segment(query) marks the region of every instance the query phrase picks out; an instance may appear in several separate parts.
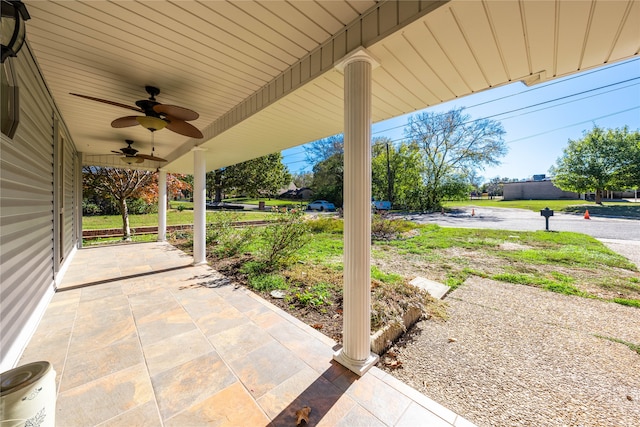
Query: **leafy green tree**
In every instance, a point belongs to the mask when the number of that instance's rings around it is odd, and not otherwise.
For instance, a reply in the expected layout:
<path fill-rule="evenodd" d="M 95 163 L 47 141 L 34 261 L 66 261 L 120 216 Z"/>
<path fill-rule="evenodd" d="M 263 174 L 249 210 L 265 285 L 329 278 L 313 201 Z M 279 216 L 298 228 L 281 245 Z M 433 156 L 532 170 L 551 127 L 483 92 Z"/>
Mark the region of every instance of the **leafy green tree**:
<path fill-rule="evenodd" d="M 344 156 L 342 152 L 334 154 L 326 159 L 319 162 L 313 167 L 313 183 L 314 197 L 317 199 L 325 199 L 332 202 L 337 206 L 343 206 L 344 168 Z"/>
<path fill-rule="evenodd" d="M 570 140 L 562 155 L 550 169 L 554 184 L 559 188 L 565 191 L 572 191 L 580 193 L 593 191 L 596 195 L 595 203 L 602 204 L 602 192 L 606 190 L 619 190 L 629 188 L 637 188 L 640 178 L 640 135 L 638 131 L 630 132 L 627 126 L 621 129 L 605 129 L 595 126 L 589 132 L 585 131 L 581 139 Z"/>
<path fill-rule="evenodd" d="M 301 172 L 292 174 L 292 181 L 297 188 L 311 187 L 313 183 L 313 172 Z"/>
<path fill-rule="evenodd" d="M 503 138 L 505 132 L 500 123 L 486 119 L 471 120 L 470 116 L 464 113 L 463 107 L 444 113 L 422 113 L 409 118 L 404 134 L 408 140 L 420 147 L 422 153 L 424 166 L 424 181 L 426 189 L 424 209 L 439 209 L 443 198 L 462 195 L 463 187 L 460 183 L 460 177 L 468 176 L 473 171 L 483 169 L 486 165 L 499 165 L 499 158 L 506 154 L 507 148 Z"/>
<path fill-rule="evenodd" d="M 231 191 L 251 197 L 264 196 L 274 197 L 278 190 L 290 183 L 291 177 L 286 167 L 282 162 L 282 154 L 278 152 L 244 162 L 224 168 L 219 177 L 220 183 L 218 187 L 227 192 Z"/>
<path fill-rule="evenodd" d="M 118 169 L 114 168 L 90 166 L 92 167 L 83 167 L 83 185 L 85 193 L 92 193 L 99 197 L 110 199 L 116 202 L 123 220 L 123 240 L 131 240 L 131 236 L 127 200 L 142 197 L 146 191 L 150 191 L 154 179 L 156 174 L 153 172 L 142 170 Z"/>
<path fill-rule="evenodd" d="M 377 200 L 390 200 L 395 208 L 420 209 L 424 204 L 425 185 L 423 175 L 424 169 L 419 148 L 416 144 L 403 143 L 393 144 L 388 138 L 379 138 L 374 141 L 372 149 L 372 195 Z"/>

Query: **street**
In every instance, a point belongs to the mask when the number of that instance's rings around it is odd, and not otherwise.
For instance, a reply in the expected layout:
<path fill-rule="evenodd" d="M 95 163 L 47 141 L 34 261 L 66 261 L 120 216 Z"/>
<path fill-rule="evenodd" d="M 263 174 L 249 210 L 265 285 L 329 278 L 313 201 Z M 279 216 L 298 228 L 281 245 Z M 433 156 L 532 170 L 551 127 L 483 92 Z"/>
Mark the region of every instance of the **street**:
<path fill-rule="evenodd" d="M 487 228 L 520 231 L 528 231 L 545 230 L 545 218 L 540 213 L 527 210 L 507 208 L 464 207 L 458 209 L 453 213 L 447 213 L 443 215 L 439 213 L 427 214 L 406 214 L 401 217 L 420 223 L 435 223 L 442 226 L 470 228 Z M 549 218 L 549 231 L 566 231 L 583 233 L 599 239 L 606 239 L 636 241 L 640 241 L 640 221 L 631 219 L 604 218 L 591 215 L 591 219 L 584 219 L 582 215 L 555 212 L 553 216 Z"/>

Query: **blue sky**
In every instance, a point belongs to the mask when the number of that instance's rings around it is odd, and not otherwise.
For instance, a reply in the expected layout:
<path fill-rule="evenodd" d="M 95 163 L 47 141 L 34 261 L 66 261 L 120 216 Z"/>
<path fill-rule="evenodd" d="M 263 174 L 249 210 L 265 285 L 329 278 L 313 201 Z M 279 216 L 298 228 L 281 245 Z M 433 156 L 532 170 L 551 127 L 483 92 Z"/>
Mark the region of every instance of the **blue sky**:
<path fill-rule="evenodd" d="M 463 106 L 472 119 L 487 118 L 501 122 L 506 132 L 504 139 L 510 151 L 503 159 L 501 165 L 487 168 L 478 173 L 487 180 L 496 176 L 521 179 L 530 177 L 535 174 L 548 174 L 548 169 L 562 153 L 569 139 L 578 139 L 595 124 L 605 128 L 619 128 L 626 125 L 632 130 L 640 130 L 640 57 L 529 87 L 519 82 L 475 94 L 426 109 L 421 111 L 442 112 Z M 372 137 L 386 136 L 395 141 L 403 139 L 403 129 L 409 114 L 374 124 Z M 306 164 L 303 146 L 283 151 L 284 162 L 292 173 L 311 170 L 311 166 Z"/>

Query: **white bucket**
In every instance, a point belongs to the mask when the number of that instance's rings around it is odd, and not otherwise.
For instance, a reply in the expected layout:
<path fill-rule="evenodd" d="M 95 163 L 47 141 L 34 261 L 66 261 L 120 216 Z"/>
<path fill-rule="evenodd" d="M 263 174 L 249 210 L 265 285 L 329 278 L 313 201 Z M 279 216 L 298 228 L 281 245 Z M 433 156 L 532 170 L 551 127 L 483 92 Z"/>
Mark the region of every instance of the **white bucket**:
<path fill-rule="evenodd" d="M 18 367 L 0 374 L 0 427 L 20 427 L 24 426 L 55 427 L 55 408 L 56 398 L 55 371 L 49 362 L 40 361 Z"/>

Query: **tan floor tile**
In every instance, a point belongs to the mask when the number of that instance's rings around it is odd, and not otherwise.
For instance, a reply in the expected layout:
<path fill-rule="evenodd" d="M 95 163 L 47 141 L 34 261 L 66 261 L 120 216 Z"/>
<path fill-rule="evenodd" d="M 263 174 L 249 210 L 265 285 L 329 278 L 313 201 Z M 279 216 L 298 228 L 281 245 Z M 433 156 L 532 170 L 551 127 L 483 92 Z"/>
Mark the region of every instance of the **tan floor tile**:
<path fill-rule="evenodd" d="M 229 306 L 229 304 L 209 289 L 200 288 L 198 289 L 191 289 L 176 291 L 172 292 L 176 299 L 194 319 L 200 318 L 207 315 L 220 312 L 224 310 L 234 310 L 241 313 L 234 308 Z"/>
<path fill-rule="evenodd" d="M 213 352 L 153 376 L 151 379 L 162 418 L 167 419 L 207 398 L 234 383 L 238 380 L 215 352 Z"/>
<path fill-rule="evenodd" d="M 384 423 L 373 415 L 373 414 L 360 406 L 356 405 L 342 418 L 335 423 L 332 427 L 385 427 L 389 425 Z M 421 424 L 417 424 L 413 427 L 428 427 L 428 425 Z"/>
<path fill-rule="evenodd" d="M 274 388 L 303 369 L 307 367 L 302 361 L 280 344 L 274 341 L 230 362 L 231 366 L 245 386 L 255 398 L 258 398 Z"/>
<path fill-rule="evenodd" d="M 133 320 L 132 314 L 127 302 L 121 306 L 115 307 L 107 311 L 100 311 L 82 310 L 82 313 L 78 312 L 74 326 L 74 335 L 82 335 L 94 332 L 101 329 L 110 327 L 114 324 Z M 84 308 L 84 304 L 79 307 L 79 309 Z"/>
<path fill-rule="evenodd" d="M 452 425 L 418 404 L 412 402 L 409 407 L 400 419 L 396 425 L 398 427 L 413 427 L 417 425 L 426 425 L 434 427 L 449 427 Z"/>
<path fill-rule="evenodd" d="M 107 312 L 119 309 L 123 307 L 128 307 L 128 298 L 122 294 L 120 295 L 115 295 L 103 298 L 102 299 L 98 298 L 80 302 L 78 309 L 78 317 L 83 317 L 93 315 L 103 312 Z"/>
<path fill-rule="evenodd" d="M 376 376 L 367 374 L 361 377 L 349 372 L 336 379 L 333 383 L 342 389 L 346 390 L 347 394 L 362 406 L 386 424 L 390 425 L 394 425 L 400 418 L 407 409 L 411 401 L 407 396 L 390 387 Z"/>
<path fill-rule="evenodd" d="M 295 412 L 305 406 L 312 408 L 310 416 L 310 425 L 317 425 L 322 420 L 327 420 L 324 425 L 329 425 L 333 422 L 342 418 L 356 403 L 349 397 L 312 369 L 306 368 L 287 380 L 258 399 L 258 402 L 272 420 L 274 426 L 292 426 L 292 420 L 296 419 Z"/>
<path fill-rule="evenodd" d="M 139 343 L 136 337 L 131 338 L 116 344 L 102 348 L 98 351 L 92 351 L 77 353 L 68 357 L 62 375 L 60 389 L 61 392 L 65 391 L 133 366 L 144 363 Z"/>
<path fill-rule="evenodd" d="M 126 341 L 136 337 L 136 329 L 132 318 L 119 321 L 95 329 L 91 329 L 91 323 L 86 323 L 82 324 L 82 333 L 73 333 L 69 347 L 69 356 L 82 354 Z"/>
<path fill-rule="evenodd" d="M 275 341 L 271 336 L 253 323 L 245 323 L 238 326 L 231 328 L 212 336 L 208 336 L 209 340 L 214 346 L 218 352 L 226 361 L 230 362 L 239 357 L 241 357 L 257 348 Z"/>
<path fill-rule="evenodd" d="M 165 339 L 149 345 L 143 348 L 144 354 L 151 377 L 152 376 L 171 368 L 173 368 L 198 357 L 211 352 L 213 348 L 209 342 L 198 329 L 194 330 Z"/>
<path fill-rule="evenodd" d="M 269 420 L 240 383 L 235 383 L 207 399 L 187 409 L 165 422 L 165 426 L 169 427 L 200 426 L 233 427 L 244 426 L 265 426 L 269 425 Z"/>
<path fill-rule="evenodd" d="M 143 346 L 145 347 L 162 340 L 188 332 L 193 331 L 196 327 L 189 315 L 185 312 L 183 308 L 179 306 L 175 308 L 167 311 L 159 311 L 152 316 L 147 316 L 141 320 L 136 320 L 137 327 L 139 336 Z M 161 307 L 165 304 L 161 304 L 156 307 Z"/>
<path fill-rule="evenodd" d="M 86 287 L 81 290 L 80 302 L 83 303 L 94 300 L 99 300 L 101 301 L 107 298 L 117 296 L 122 296 L 123 294 L 120 282 L 115 282 L 113 283 L 108 283 Z"/>
<path fill-rule="evenodd" d="M 233 307 L 227 307 L 217 311 L 213 311 L 208 314 L 198 318 L 196 318 L 195 322 L 202 331 L 209 337 L 214 336 L 219 333 L 239 326 L 251 322 L 248 318 L 236 309 Z"/>
<path fill-rule="evenodd" d="M 145 364 L 140 364 L 67 391 L 58 395 L 57 405 L 56 426 L 93 426 L 110 419 L 124 412 L 153 400 L 153 393 L 146 369 Z"/>
<path fill-rule="evenodd" d="M 152 401 L 129 410 L 99 425 L 96 427 L 161 427 L 162 425 L 155 401 Z"/>
<path fill-rule="evenodd" d="M 140 306 L 148 306 L 163 303 L 174 303 L 175 299 L 173 295 L 169 290 L 156 287 L 145 291 L 140 290 L 138 293 L 133 293 L 128 295 L 129 303 L 133 310 Z"/>

